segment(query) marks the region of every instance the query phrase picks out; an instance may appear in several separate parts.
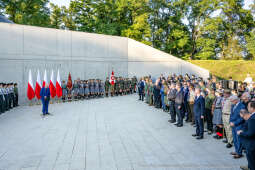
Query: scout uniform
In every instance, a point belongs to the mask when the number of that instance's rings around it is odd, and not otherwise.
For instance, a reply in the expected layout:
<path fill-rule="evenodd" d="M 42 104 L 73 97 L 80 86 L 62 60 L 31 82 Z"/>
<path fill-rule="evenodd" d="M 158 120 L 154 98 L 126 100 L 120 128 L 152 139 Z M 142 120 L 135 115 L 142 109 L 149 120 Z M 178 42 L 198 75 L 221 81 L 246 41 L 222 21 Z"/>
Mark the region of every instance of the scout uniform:
<path fill-rule="evenodd" d="M 99 92 L 101 97 L 105 96 L 104 95 L 104 88 L 105 90 L 104 84 L 100 79 L 99 82 Z"/>
<path fill-rule="evenodd" d="M 95 82 L 95 87 L 94 85 L 95 89 L 95 95 L 98 96 L 99 94 L 99 81 L 97 79 Z"/>
<path fill-rule="evenodd" d="M 81 81 L 81 82 L 79 86 L 79 95 L 80 99 L 84 99 L 84 90 L 85 92 L 84 87 L 84 81 Z"/>
<path fill-rule="evenodd" d="M 88 97 L 90 92 L 88 80 L 86 80 L 85 83 L 84 87 L 85 89 L 84 93 L 85 91 L 85 94 L 86 100 Z"/>
<path fill-rule="evenodd" d="M 78 98 L 79 86 L 80 85 L 76 82 L 78 81 L 75 81 L 73 87 L 73 95 L 75 100 L 79 99 Z"/>
<path fill-rule="evenodd" d="M 109 89 L 109 88 L 111 85 L 109 81 L 109 78 L 107 77 L 104 85 L 105 87 L 105 91 L 106 97 L 108 97 Z"/>
<path fill-rule="evenodd" d="M 65 81 L 62 81 L 62 101 L 65 101 L 66 100 L 67 92 L 68 94 L 67 87 L 67 83 L 66 85 Z"/>

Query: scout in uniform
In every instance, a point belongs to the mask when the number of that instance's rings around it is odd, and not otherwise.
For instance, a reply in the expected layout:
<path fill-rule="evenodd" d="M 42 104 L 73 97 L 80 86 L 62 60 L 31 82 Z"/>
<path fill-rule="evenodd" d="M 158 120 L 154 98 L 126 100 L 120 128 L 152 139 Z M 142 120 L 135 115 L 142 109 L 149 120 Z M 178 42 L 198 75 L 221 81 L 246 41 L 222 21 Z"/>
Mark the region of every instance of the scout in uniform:
<path fill-rule="evenodd" d="M 67 87 L 68 97 L 68 101 L 71 101 L 72 99 L 72 90 L 73 86 L 72 85 L 72 81 L 70 80 L 68 80 Z"/>
<path fill-rule="evenodd" d="M 111 85 L 109 81 L 109 77 L 107 77 L 104 85 L 105 87 L 105 92 L 106 98 L 107 96 L 108 98 L 109 88 Z"/>
<path fill-rule="evenodd" d="M 88 99 L 90 92 L 88 79 L 87 81 L 86 79 L 84 87 L 85 91 L 84 90 L 85 96 L 85 98 Z"/>
<path fill-rule="evenodd" d="M 73 90 L 73 94 L 74 100 L 78 100 L 78 98 L 79 86 L 77 80 L 74 81 Z"/>
<path fill-rule="evenodd" d="M 104 88 L 105 90 L 104 84 L 101 79 L 100 81 L 99 79 L 99 89 L 100 97 L 104 97 Z"/>
<path fill-rule="evenodd" d="M 67 89 L 67 85 L 63 79 L 61 86 L 62 84 L 62 101 L 65 102 L 66 100 L 67 95 L 68 93 Z"/>
<path fill-rule="evenodd" d="M 81 80 L 79 86 L 79 95 L 80 99 L 84 99 L 84 90 L 85 92 L 84 86 L 84 82 L 85 81 Z"/>
<path fill-rule="evenodd" d="M 98 78 L 95 82 L 95 96 L 98 97 L 99 97 L 99 82 Z"/>

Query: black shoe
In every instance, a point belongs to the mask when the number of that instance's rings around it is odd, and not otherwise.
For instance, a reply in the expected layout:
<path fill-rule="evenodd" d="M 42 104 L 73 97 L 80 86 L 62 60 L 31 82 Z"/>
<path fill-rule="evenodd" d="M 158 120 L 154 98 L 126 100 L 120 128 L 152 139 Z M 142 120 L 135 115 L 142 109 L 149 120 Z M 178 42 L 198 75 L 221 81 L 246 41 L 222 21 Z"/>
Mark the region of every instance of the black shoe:
<path fill-rule="evenodd" d="M 233 145 L 229 143 L 225 146 L 228 148 L 231 148 L 232 146 Z"/>
<path fill-rule="evenodd" d="M 225 139 L 221 142 L 225 143 L 228 143 L 227 139 Z"/>
<path fill-rule="evenodd" d="M 178 123 L 174 124 L 174 125 L 178 126 L 180 124 Z"/>
<path fill-rule="evenodd" d="M 183 125 L 182 124 L 178 124 L 177 127 L 182 127 Z"/>
<path fill-rule="evenodd" d="M 196 139 L 201 140 L 199 139 L 203 139 L 203 136 L 198 136 Z"/>
<path fill-rule="evenodd" d="M 196 137 L 200 135 L 194 134 L 191 135 L 194 137 Z"/>
<path fill-rule="evenodd" d="M 173 123 L 177 122 L 175 121 L 177 120 L 171 120 L 168 122 Z"/>

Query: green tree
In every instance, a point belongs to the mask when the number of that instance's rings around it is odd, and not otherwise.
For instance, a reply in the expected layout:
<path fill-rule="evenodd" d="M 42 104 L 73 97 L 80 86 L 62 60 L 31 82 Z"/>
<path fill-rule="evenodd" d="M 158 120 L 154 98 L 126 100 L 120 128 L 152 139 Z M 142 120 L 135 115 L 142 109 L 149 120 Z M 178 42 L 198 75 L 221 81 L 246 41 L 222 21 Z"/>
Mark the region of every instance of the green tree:
<path fill-rule="evenodd" d="M 63 25 L 63 16 L 61 8 L 59 6 L 52 3 L 50 3 L 51 11 L 50 19 L 51 21 L 51 25 L 54 29 L 55 28 L 59 29 L 61 26 L 62 23 Z"/>
<path fill-rule="evenodd" d="M 24 0 L 20 1 L 16 0 L 4 0 L 4 3 L 2 3 L 2 7 L 4 8 L 4 14 L 8 14 L 9 19 L 16 23 L 20 24 L 33 25 L 38 26 L 49 27 L 50 25 L 50 11 L 47 5 L 49 1 L 50 0 Z"/>

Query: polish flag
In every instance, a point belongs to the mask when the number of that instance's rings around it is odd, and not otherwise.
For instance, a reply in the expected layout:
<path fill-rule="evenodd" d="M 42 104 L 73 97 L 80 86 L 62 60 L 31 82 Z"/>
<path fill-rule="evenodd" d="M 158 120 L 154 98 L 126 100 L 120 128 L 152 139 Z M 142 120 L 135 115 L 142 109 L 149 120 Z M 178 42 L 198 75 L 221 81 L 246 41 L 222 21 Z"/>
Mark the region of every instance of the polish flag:
<path fill-rule="evenodd" d="M 29 72 L 29 78 L 27 92 L 27 96 L 29 100 L 32 100 L 35 96 L 35 94 L 33 85 L 32 74 L 30 69 Z"/>
<path fill-rule="evenodd" d="M 43 87 L 47 86 L 45 85 L 48 84 L 47 78 L 47 74 L 46 69 L 44 73 Z"/>
<path fill-rule="evenodd" d="M 52 70 L 50 84 L 49 86 L 50 90 L 51 97 L 54 98 L 56 95 L 56 89 L 54 83 L 55 82 L 54 79 L 54 71 Z"/>
<path fill-rule="evenodd" d="M 112 71 L 112 74 L 110 80 L 110 82 L 113 86 L 115 83 L 114 71 Z"/>
<path fill-rule="evenodd" d="M 60 76 L 59 69 L 58 71 L 56 85 L 56 94 L 58 97 L 58 98 L 62 97 L 62 90 Z"/>
<path fill-rule="evenodd" d="M 38 69 L 38 71 L 37 78 L 35 90 L 35 94 L 38 100 L 41 98 L 40 93 L 42 87 L 41 82 L 40 73 Z"/>

